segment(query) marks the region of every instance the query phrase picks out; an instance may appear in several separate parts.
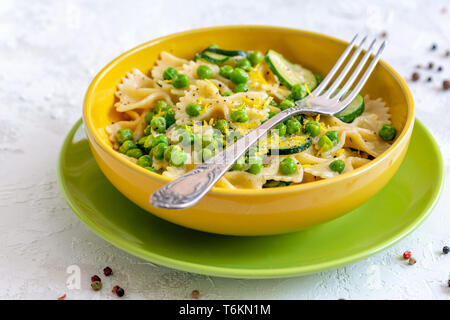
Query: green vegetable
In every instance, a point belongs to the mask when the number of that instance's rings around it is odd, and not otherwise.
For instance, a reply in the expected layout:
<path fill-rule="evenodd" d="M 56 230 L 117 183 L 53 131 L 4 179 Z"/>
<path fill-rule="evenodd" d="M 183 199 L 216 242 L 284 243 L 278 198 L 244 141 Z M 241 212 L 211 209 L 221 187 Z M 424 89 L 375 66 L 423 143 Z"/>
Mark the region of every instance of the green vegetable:
<path fill-rule="evenodd" d="M 239 109 L 241 110 L 236 110 L 231 113 L 231 120 L 234 122 L 238 122 L 243 123 L 248 121 L 249 119 L 248 115 L 245 109 Z"/>
<path fill-rule="evenodd" d="M 231 74 L 230 78 L 232 82 L 236 84 L 245 83 L 248 81 L 249 77 L 247 73 L 243 69 L 239 68 L 235 68 Z"/>
<path fill-rule="evenodd" d="M 241 92 L 245 92 L 249 91 L 249 87 L 245 84 L 243 83 L 239 83 L 241 84 L 236 85 L 234 89 L 235 94 L 236 93 Z"/>
<path fill-rule="evenodd" d="M 354 121 L 354 119 L 361 115 L 364 112 L 365 106 L 363 97 L 359 94 L 358 94 L 345 109 L 335 115 L 335 117 L 346 123 L 350 123 Z"/>
<path fill-rule="evenodd" d="M 326 134 L 326 136 L 334 143 L 332 144 L 337 144 L 339 142 L 338 133 L 337 131 L 331 130 L 333 131 L 328 131 Z"/>
<path fill-rule="evenodd" d="M 223 119 L 219 119 L 214 125 L 214 128 L 222 132 L 223 133 L 225 133 L 229 126 L 227 121 Z"/>
<path fill-rule="evenodd" d="M 249 61 L 250 61 L 252 66 L 255 66 L 261 63 L 264 59 L 264 58 L 263 54 L 257 51 L 252 51 L 248 53 L 247 57 Z"/>
<path fill-rule="evenodd" d="M 125 154 L 130 150 L 138 147 L 137 146 L 132 140 L 128 140 L 124 142 L 123 143 L 119 148 L 119 152 Z"/>
<path fill-rule="evenodd" d="M 247 71 L 249 71 L 251 67 L 251 64 L 249 60 L 245 58 L 241 59 L 236 62 L 236 67 L 241 68 Z"/>
<path fill-rule="evenodd" d="M 286 135 L 287 130 L 287 126 L 282 122 L 276 126 L 276 127 L 274 128 L 278 130 L 278 134 L 280 137 Z"/>
<path fill-rule="evenodd" d="M 151 135 L 144 137 L 146 138 L 143 145 L 144 147 L 144 148 L 148 149 L 152 147 L 153 143 L 153 141 L 155 138 Z"/>
<path fill-rule="evenodd" d="M 225 63 L 229 58 L 229 56 L 209 51 L 205 51 L 209 49 L 206 49 L 206 50 L 198 54 L 194 60 L 196 60 L 199 58 L 204 60 L 210 63 L 218 65 Z"/>
<path fill-rule="evenodd" d="M 222 66 L 219 71 L 219 75 L 227 79 L 230 79 L 231 75 L 233 71 L 233 67 L 229 65 L 224 65 L 226 66 Z"/>
<path fill-rule="evenodd" d="M 178 73 L 174 78 L 172 83 L 175 88 L 180 89 L 185 87 L 189 85 L 189 79 L 186 75 Z"/>
<path fill-rule="evenodd" d="M 138 143 L 136 143 L 139 148 L 145 148 L 144 146 L 146 139 L 147 141 L 148 136 L 144 136 L 140 138 L 137 142 Z"/>
<path fill-rule="evenodd" d="M 178 147 L 177 147 L 172 150 L 171 155 L 169 162 L 172 166 L 179 167 L 184 165 L 187 159 L 187 156 L 185 152 Z"/>
<path fill-rule="evenodd" d="M 287 110 L 285 109 L 296 107 L 296 104 L 291 100 L 287 99 L 283 99 L 280 103 L 279 108 L 282 110 Z"/>
<path fill-rule="evenodd" d="M 185 110 L 187 114 L 191 117 L 197 117 L 200 113 L 201 109 L 202 111 L 202 106 L 199 106 L 201 105 L 195 103 L 191 103 L 186 106 L 186 110 Z"/>
<path fill-rule="evenodd" d="M 139 156 L 137 163 L 139 166 L 144 167 L 151 167 L 152 165 L 152 158 L 148 155 L 144 155 L 140 157 Z"/>
<path fill-rule="evenodd" d="M 295 161 L 293 159 L 289 158 L 284 158 L 280 163 L 279 167 L 281 172 L 285 175 L 289 175 L 294 174 L 297 170 L 297 165 Z"/>
<path fill-rule="evenodd" d="M 388 141 L 392 141 L 395 137 L 397 132 L 394 126 L 387 124 L 383 124 L 380 129 L 378 134 L 383 140 Z"/>
<path fill-rule="evenodd" d="M 294 101 L 301 100 L 305 98 L 308 94 L 308 93 L 304 84 L 296 84 L 292 86 L 291 91 L 291 96 Z"/>
<path fill-rule="evenodd" d="M 202 161 L 205 162 L 212 158 L 214 154 L 213 155 L 213 151 L 208 148 L 203 148 L 201 152 L 202 154 Z"/>
<path fill-rule="evenodd" d="M 273 180 L 268 180 L 263 186 L 263 188 L 283 187 L 291 185 L 290 184 L 290 182 L 279 181 Z"/>
<path fill-rule="evenodd" d="M 125 141 L 132 140 L 133 138 L 133 133 L 131 129 L 127 128 L 122 128 L 124 129 L 119 129 L 116 134 L 116 137 L 119 144 L 121 144 L 125 142 Z"/>
<path fill-rule="evenodd" d="M 163 156 L 165 160 L 169 162 L 171 157 L 171 154 L 174 149 L 178 147 L 178 148 L 180 147 L 173 145 L 171 145 L 167 147 L 164 151 L 164 152 Z"/>
<path fill-rule="evenodd" d="M 160 133 L 162 133 L 166 131 L 166 122 L 164 117 L 154 117 L 151 121 L 151 128 L 157 132 Z"/>
<path fill-rule="evenodd" d="M 316 121 L 311 121 L 307 123 L 306 124 L 304 130 L 304 131 L 308 133 L 313 137 L 315 137 L 320 134 L 320 124 Z"/>
<path fill-rule="evenodd" d="M 298 153 L 303 151 L 307 149 L 312 145 L 312 141 L 311 137 L 308 137 L 303 141 L 293 138 L 283 139 L 282 143 L 283 147 L 269 149 L 268 154 L 269 155 L 286 155 Z"/>
<path fill-rule="evenodd" d="M 247 54 L 243 51 L 237 50 L 227 50 L 221 49 L 218 47 L 209 47 L 203 51 L 210 52 L 219 54 L 230 57 L 238 56 L 242 56 L 245 57 L 246 55 Z"/>
<path fill-rule="evenodd" d="M 230 96 L 234 93 L 230 92 L 225 92 L 221 93 L 221 96 Z"/>
<path fill-rule="evenodd" d="M 151 133 L 151 125 L 147 125 L 149 126 L 146 126 L 144 130 L 144 134 L 145 136 L 149 136 Z"/>
<path fill-rule="evenodd" d="M 159 100 L 156 104 L 154 111 L 155 114 L 159 113 L 159 112 L 168 110 L 169 106 L 170 107 L 167 102 L 163 100 Z"/>
<path fill-rule="evenodd" d="M 273 117 L 274 116 L 280 112 L 276 111 L 269 111 L 268 115 L 269 117 L 269 119 Z"/>
<path fill-rule="evenodd" d="M 144 168 L 152 172 L 157 173 L 159 174 L 158 170 L 154 169 L 156 168 L 150 167 L 146 167 Z"/>
<path fill-rule="evenodd" d="M 326 152 L 333 148 L 333 143 L 329 138 L 328 136 L 324 135 L 319 139 L 318 144 L 322 152 Z"/>
<path fill-rule="evenodd" d="M 142 156 L 143 154 L 142 150 L 138 148 L 133 148 L 135 149 L 131 149 L 126 152 L 126 155 L 130 157 L 136 158 L 136 159 Z"/>
<path fill-rule="evenodd" d="M 316 80 L 317 86 L 322 82 L 324 78 L 323 79 L 322 75 L 318 74 L 314 74 L 314 76 Z"/>
<path fill-rule="evenodd" d="M 194 140 L 194 134 L 186 130 L 184 130 L 184 132 L 180 134 L 179 139 L 179 143 L 184 146 L 188 146 L 192 144 L 193 144 Z"/>
<path fill-rule="evenodd" d="M 164 151 L 168 148 L 168 144 L 166 143 L 160 143 L 158 144 L 152 148 L 151 152 L 154 157 L 159 160 L 162 160 L 164 157 Z"/>
<path fill-rule="evenodd" d="M 342 173 L 345 168 L 345 162 L 343 160 L 337 159 L 339 160 L 335 160 L 329 164 L 329 168 L 333 171 L 340 173 L 338 174 Z"/>
<path fill-rule="evenodd" d="M 209 67 L 205 65 L 202 65 L 197 68 L 197 76 L 201 79 L 211 79 L 213 75 L 213 72 L 210 67 Z"/>
<path fill-rule="evenodd" d="M 254 156 L 253 157 L 249 157 L 249 163 L 250 165 L 248 169 L 247 170 L 248 172 L 253 174 L 257 174 L 261 172 L 263 166 L 261 157 Z"/>
<path fill-rule="evenodd" d="M 174 124 L 176 120 L 175 119 L 175 114 L 172 108 L 171 108 L 165 113 L 164 117 L 166 122 L 166 126 L 167 128 Z"/>
<path fill-rule="evenodd" d="M 152 148 L 153 148 L 162 143 L 165 143 L 167 146 L 169 143 L 168 138 L 164 135 L 159 135 L 155 137 L 154 137 L 151 142 L 152 144 Z"/>
<path fill-rule="evenodd" d="M 301 123 L 296 119 L 295 118 L 291 118 L 286 121 L 287 131 L 288 134 L 293 134 L 298 132 L 301 127 Z"/>
<path fill-rule="evenodd" d="M 233 165 L 230 169 L 230 170 L 235 171 L 239 171 L 243 169 L 245 164 L 245 159 L 244 157 L 240 157 Z"/>
<path fill-rule="evenodd" d="M 152 112 L 150 112 L 146 114 L 144 120 L 145 118 L 145 122 L 148 124 L 146 125 L 150 125 L 152 119 L 154 115 L 154 113 Z"/>
<path fill-rule="evenodd" d="M 316 79 L 313 73 L 309 70 L 297 64 L 294 64 L 285 59 L 281 54 L 273 50 L 269 50 L 266 54 L 265 58 L 268 65 L 271 70 L 277 77 L 281 83 L 290 89 L 296 84 L 307 84 L 309 89 L 312 90 L 316 87 L 317 83 Z"/>
<path fill-rule="evenodd" d="M 177 74 L 178 73 L 177 70 L 172 67 L 170 67 L 166 69 L 163 74 L 163 79 L 166 80 L 172 80 Z"/>

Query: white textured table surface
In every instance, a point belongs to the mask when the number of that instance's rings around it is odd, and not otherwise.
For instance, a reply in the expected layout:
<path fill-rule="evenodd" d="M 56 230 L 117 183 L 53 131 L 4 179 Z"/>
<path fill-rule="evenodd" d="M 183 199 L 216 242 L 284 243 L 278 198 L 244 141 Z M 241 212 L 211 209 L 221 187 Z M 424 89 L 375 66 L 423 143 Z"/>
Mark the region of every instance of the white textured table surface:
<path fill-rule="evenodd" d="M 439 255 L 444 244 L 450 244 L 450 187 L 446 185 L 440 201 L 427 221 L 414 232 L 393 247 L 370 258 L 338 269 L 307 276 L 275 280 L 240 280 L 209 277 L 186 273 L 153 265 L 117 249 L 97 236 L 79 221 L 67 206 L 59 192 L 56 181 L 56 166 L 58 154 L 63 138 L 81 114 L 81 105 L 86 88 L 96 72 L 117 55 L 145 41 L 177 31 L 206 26 L 233 24 L 261 24 L 286 26 L 326 33 L 348 41 L 356 31 L 364 31 L 375 36 L 386 30 L 390 41 L 383 58 L 408 79 L 416 64 L 426 64 L 431 61 L 444 67 L 444 73 L 431 73 L 435 82 L 427 85 L 424 80 L 409 84 L 416 102 L 417 116 L 430 130 L 440 145 L 448 175 L 450 159 L 450 91 L 444 93 L 440 88 L 443 76 L 450 78 L 450 58 L 443 58 L 443 51 L 450 48 L 450 14 L 440 10 L 450 3 L 443 1 L 433 1 L 432 5 L 419 1 L 331 1 L 257 0 L 235 1 L 161 1 L 32 1 L 1 0 L 0 5 L 0 289 L 0 298 L 33 298 L 54 299 L 67 292 L 67 299 L 113 299 L 110 290 L 95 292 L 90 288 L 89 277 L 108 265 L 114 269 L 116 282 L 126 289 L 126 298 L 147 299 L 189 298 L 192 289 L 199 289 L 203 299 L 234 298 L 345 299 L 449 299 L 450 256 Z M 65 286 L 69 276 L 67 267 L 77 265 L 81 273 L 81 289 L 70 289 Z M 399 257 L 405 249 L 413 250 L 418 262 L 413 266 L 406 265 Z M 437 52 L 429 52 L 432 41 L 439 45 Z"/>

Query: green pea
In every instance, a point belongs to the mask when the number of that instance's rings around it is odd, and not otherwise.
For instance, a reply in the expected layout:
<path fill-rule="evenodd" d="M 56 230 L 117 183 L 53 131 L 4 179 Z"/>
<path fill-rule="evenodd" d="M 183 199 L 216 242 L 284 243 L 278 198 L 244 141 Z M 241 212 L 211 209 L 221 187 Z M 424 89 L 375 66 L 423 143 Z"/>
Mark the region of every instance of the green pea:
<path fill-rule="evenodd" d="M 169 143 L 168 138 L 164 135 L 159 135 L 155 137 L 154 137 L 151 142 L 152 148 L 153 148 L 162 143 L 165 143 L 167 146 Z"/>
<path fill-rule="evenodd" d="M 332 131 L 328 131 L 326 134 L 326 136 L 334 143 L 332 144 L 337 144 L 339 142 L 338 133 L 337 131 L 333 130 Z"/>
<path fill-rule="evenodd" d="M 296 119 L 295 118 L 291 118 L 287 120 L 286 124 L 287 130 L 286 130 L 288 134 L 293 134 L 298 132 L 301 127 L 301 123 Z"/>
<path fill-rule="evenodd" d="M 235 94 L 236 93 L 241 92 L 245 92 L 249 91 L 249 87 L 245 84 L 243 83 L 239 83 L 241 84 L 236 85 L 234 89 Z"/>
<path fill-rule="evenodd" d="M 203 148 L 201 152 L 202 152 L 202 161 L 205 162 L 212 158 L 214 154 L 212 150 L 208 148 Z"/>
<path fill-rule="evenodd" d="M 219 71 L 219 75 L 227 79 L 231 79 L 230 78 L 233 71 L 233 67 L 229 65 L 224 65 L 226 66 L 221 67 Z"/>
<path fill-rule="evenodd" d="M 270 111 L 268 115 L 269 117 L 269 119 L 273 117 L 274 116 L 280 112 L 274 111 Z"/>
<path fill-rule="evenodd" d="M 131 140 L 127 140 L 120 146 L 119 151 L 121 153 L 126 154 L 129 150 L 137 148 L 137 145 Z"/>
<path fill-rule="evenodd" d="M 227 121 L 223 119 L 219 119 L 214 125 L 214 128 L 222 132 L 223 133 L 225 133 L 229 126 Z"/>
<path fill-rule="evenodd" d="M 235 68 L 231 74 L 230 78 L 232 82 L 236 84 L 245 83 L 248 81 L 249 77 L 247 73 L 243 69 L 239 68 Z"/>
<path fill-rule="evenodd" d="M 323 77 L 319 74 L 314 74 L 314 76 L 316 80 L 317 85 L 318 85 L 323 81 Z"/>
<path fill-rule="evenodd" d="M 234 93 L 230 92 L 225 92 L 221 93 L 221 96 L 230 96 Z"/>
<path fill-rule="evenodd" d="M 245 159 L 244 157 L 240 157 L 233 165 L 230 169 L 230 170 L 235 171 L 239 171 L 243 169 L 245 164 Z"/>
<path fill-rule="evenodd" d="M 179 143 L 184 146 L 188 146 L 192 144 L 194 141 L 194 134 L 186 130 L 179 136 Z"/>
<path fill-rule="evenodd" d="M 159 143 L 159 144 L 154 147 L 153 147 L 151 152 L 154 157 L 159 160 L 162 160 L 164 157 L 164 151 L 168 148 L 168 144 L 164 143 Z"/>
<path fill-rule="evenodd" d="M 191 117 L 197 117 L 200 113 L 201 109 L 202 111 L 202 106 L 199 106 L 201 105 L 195 103 L 191 103 L 186 106 L 186 110 L 185 110 L 187 114 Z"/>
<path fill-rule="evenodd" d="M 155 109 L 154 107 L 154 112 L 155 114 L 160 112 L 162 111 L 166 111 L 169 107 L 168 103 L 167 102 L 163 100 L 159 100 L 156 104 Z"/>
<path fill-rule="evenodd" d="M 164 116 L 166 122 L 166 126 L 167 128 L 174 124 L 176 120 L 175 119 L 175 114 L 172 108 L 170 108 L 166 113 Z"/>
<path fill-rule="evenodd" d="M 202 137 L 202 147 L 206 147 L 211 144 L 215 140 L 212 136 L 208 135 L 206 135 Z"/>
<path fill-rule="evenodd" d="M 144 155 L 140 157 L 139 156 L 137 163 L 139 166 L 144 167 L 151 167 L 152 165 L 152 157 L 151 157 L 148 155 Z"/>
<path fill-rule="evenodd" d="M 226 139 L 227 143 L 235 142 L 241 138 L 242 136 L 242 134 L 238 131 L 232 131 L 231 133 L 227 135 Z"/>
<path fill-rule="evenodd" d="M 163 156 L 166 161 L 169 162 L 171 157 L 171 153 L 174 152 L 172 151 L 178 147 L 174 145 L 171 145 L 167 147 L 164 151 L 164 152 Z"/>
<path fill-rule="evenodd" d="M 148 149 L 152 147 L 153 145 L 153 141 L 155 140 L 154 136 L 150 135 L 145 137 L 146 138 L 143 145 L 144 147 L 144 148 Z"/>
<path fill-rule="evenodd" d="M 243 59 L 239 59 L 236 63 L 236 67 L 239 68 L 241 68 L 247 71 L 250 70 L 251 66 L 251 62 L 248 59 L 244 58 Z"/>
<path fill-rule="evenodd" d="M 257 51 L 253 51 L 249 52 L 247 57 L 249 61 L 250 61 L 252 66 L 258 65 L 259 64 L 263 61 L 264 57 L 263 54 Z"/>
<path fill-rule="evenodd" d="M 328 136 L 324 135 L 319 139 L 318 144 L 322 152 L 326 152 L 330 150 L 333 146 L 333 142 L 330 140 Z"/>
<path fill-rule="evenodd" d="M 164 80 L 171 80 L 178 74 L 177 70 L 172 67 L 169 67 L 164 71 L 163 76 Z"/>
<path fill-rule="evenodd" d="M 184 165 L 187 159 L 187 156 L 185 152 L 179 148 L 175 148 L 171 153 L 171 157 L 169 162 L 172 166 L 179 167 Z"/>
<path fill-rule="evenodd" d="M 280 103 L 279 108 L 282 110 L 287 110 L 285 109 L 296 107 L 296 104 L 291 100 L 287 99 L 283 99 Z"/>
<path fill-rule="evenodd" d="M 291 89 L 291 94 L 294 101 L 300 100 L 304 98 L 308 95 L 308 93 L 304 84 L 295 84 Z"/>
<path fill-rule="evenodd" d="M 142 149 L 141 151 L 139 148 L 134 148 L 136 149 L 131 149 L 126 152 L 126 155 L 130 157 L 136 158 L 137 159 L 143 155 Z"/>
<path fill-rule="evenodd" d="M 247 170 L 248 172 L 253 174 L 257 174 L 261 172 L 263 166 L 261 158 L 259 157 L 254 156 L 249 158 L 249 163 L 250 165 L 248 169 Z"/>
<path fill-rule="evenodd" d="M 394 126 L 387 124 L 383 124 L 385 125 L 382 125 L 378 133 L 381 138 L 386 141 L 392 141 L 395 137 L 397 132 Z"/>
<path fill-rule="evenodd" d="M 329 168 L 333 171 L 340 173 L 338 174 L 342 173 L 345 168 L 345 162 L 343 160 L 337 159 L 339 160 L 335 160 L 329 164 Z"/>
<path fill-rule="evenodd" d="M 210 67 L 209 67 L 205 65 L 202 65 L 197 68 L 197 76 L 201 79 L 211 79 L 213 75 L 213 72 Z"/>
<path fill-rule="evenodd" d="M 121 144 L 125 142 L 125 141 L 132 140 L 133 138 L 133 133 L 131 129 L 127 128 L 122 128 L 124 129 L 119 129 L 116 134 L 116 137 L 119 144 Z"/>
<path fill-rule="evenodd" d="M 144 136 L 149 136 L 151 133 L 151 129 L 152 131 L 151 125 L 149 125 L 145 127 L 144 132 Z"/>
<path fill-rule="evenodd" d="M 280 137 L 286 135 L 287 130 L 287 126 L 282 122 L 275 127 L 278 131 L 278 134 Z"/>
<path fill-rule="evenodd" d="M 150 167 L 146 167 L 144 168 L 152 172 L 157 173 L 159 174 L 158 170 L 154 169 L 156 168 Z"/>
<path fill-rule="evenodd" d="M 145 148 L 144 146 L 146 139 L 147 141 L 148 136 L 144 136 L 142 137 L 138 140 L 136 144 L 137 144 L 137 146 L 141 148 Z"/>
<path fill-rule="evenodd" d="M 157 132 L 162 133 L 166 131 L 166 122 L 164 117 L 156 117 L 152 119 L 151 124 L 151 128 Z"/>
<path fill-rule="evenodd" d="M 279 167 L 281 172 L 285 175 L 289 175 L 294 174 L 297 170 L 297 165 L 295 161 L 291 158 L 284 158 L 280 163 Z"/>
<path fill-rule="evenodd" d="M 306 123 L 305 128 L 305 132 L 309 133 L 312 137 L 315 137 L 320 134 L 320 125 L 318 122 L 314 121 L 309 121 L 311 122 Z"/>
<path fill-rule="evenodd" d="M 245 109 L 241 109 L 239 110 L 233 111 L 231 114 L 231 118 L 233 122 L 238 122 L 243 123 L 248 121 L 249 119 L 248 115 Z"/>
<path fill-rule="evenodd" d="M 150 125 L 152 119 L 154 115 L 154 113 L 152 112 L 150 112 L 146 114 L 145 117 L 145 122 L 148 124 L 146 125 Z"/>
<path fill-rule="evenodd" d="M 172 83 L 175 88 L 180 89 L 185 87 L 189 85 L 189 79 L 186 75 L 178 73 L 173 79 L 173 81 Z"/>

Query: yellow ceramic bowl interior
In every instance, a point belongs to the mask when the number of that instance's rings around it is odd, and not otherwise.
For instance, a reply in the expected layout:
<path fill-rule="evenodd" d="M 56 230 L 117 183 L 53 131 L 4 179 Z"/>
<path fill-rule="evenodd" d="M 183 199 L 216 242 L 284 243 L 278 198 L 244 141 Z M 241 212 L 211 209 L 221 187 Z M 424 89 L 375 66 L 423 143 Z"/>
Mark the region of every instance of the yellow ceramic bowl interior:
<path fill-rule="evenodd" d="M 393 145 L 383 154 L 363 167 L 330 179 L 280 188 L 258 190 L 214 188 L 194 207 L 182 210 L 169 210 L 152 207 L 149 202 L 150 195 L 170 180 L 166 177 L 150 172 L 128 161 L 113 150 L 104 128 L 112 122 L 120 119 L 120 115 L 113 108 L 116 88 L 125 73 L 136 67 L 147 74 L 162 51 L 167 51 L 183 58 L 192 59 L 195 53 L 214 43 L 228 49 L 257 50 L 264 52 L 269 49 L 280 51 L 287 59 L 301 64 L 315 72 L 326 75 L 348 43 L 321 34 L 286 28 L 262 26 L 226 26 L 193 30 L 171 35 L 145 43 L 120 56 L 105 67 L 93 80 L 87 92 L 84 107 L 84 124 L 93 154 L 100 168 L 113 185 L 132 201 L 149 212 L 161 218 L 186 227 L 209 232 L 232 235 L 266 235 L 295 231 L 332 220 L 359 206 L 378 192 L 391 178 L 400 166 L 406 152 L 413 127 L 414 113 L 412 97 L 406 84 L 396 72 L 381 60 L 361 92 L 375 98 L 379 97 L 386 101 L 392 115 L 392 121 L 399 134 Z"/>

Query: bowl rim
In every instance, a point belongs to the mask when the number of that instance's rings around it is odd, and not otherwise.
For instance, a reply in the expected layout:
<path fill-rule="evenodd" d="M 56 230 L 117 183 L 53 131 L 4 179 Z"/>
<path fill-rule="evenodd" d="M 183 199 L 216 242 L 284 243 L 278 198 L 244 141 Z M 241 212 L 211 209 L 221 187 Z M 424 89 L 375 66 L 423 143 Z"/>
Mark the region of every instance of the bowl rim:
<path fill-rule="evenodd" d="M 186 35 L 190 35 L 207 31 L 231 30 L 244 28 L 256 30 L 264 30 L 287 31 L 295 33 L 300 33 L 319 38 L 324 38 L 347 46 L 349 42 L 330 36 L 316 32 L 292 28 L 275 26 L 259 25 L 226 25 L 220 26 L 200 28 L 174 33 L 151 40 L 141 44 L 129 50 L 115 58 L 104 67 L 100 71 L 91 82 L 85 95 L 82 116 L 85 129 L 89 140 L 97 145 L 105 152 L 123 164 L 128 166 L 138 173 L 144 175 L 148 175 L 159 180 L 165 184 L 174 180 L 170 178 L 147 170 L 127 160 L 114 150 L 101 139 L 93 124 L 92 118 L 89 116 L 92 105 L 91 98 L 96 89 L 98 83 L 107 73 L 125 58 L 147 47 L 159 42 Z M 259 196 L 261 195 L 295 193 L 306 190 L 310 190 L 363 174 L 383 161 L 390 154 L 401 146 L 404 141 L 408 139 L 413 128 L 414 122 L 414 102 L 410 91 L 404 79 L 389 65 L 384 61 L 380 59 L 378 64 L 385 68 L 399 84 L 405 96 L 408 108 L 405 124 L 400 135 L 389 148 L 380 155 L 366 164 L 358 168 L 338 176 L 308 183 L 288 186 L 281 188 L 245 189 L 232 189 L 220 187 L 213 187 L 210 192 L 211 194 L 222 195 L 247 195 Z"/>

